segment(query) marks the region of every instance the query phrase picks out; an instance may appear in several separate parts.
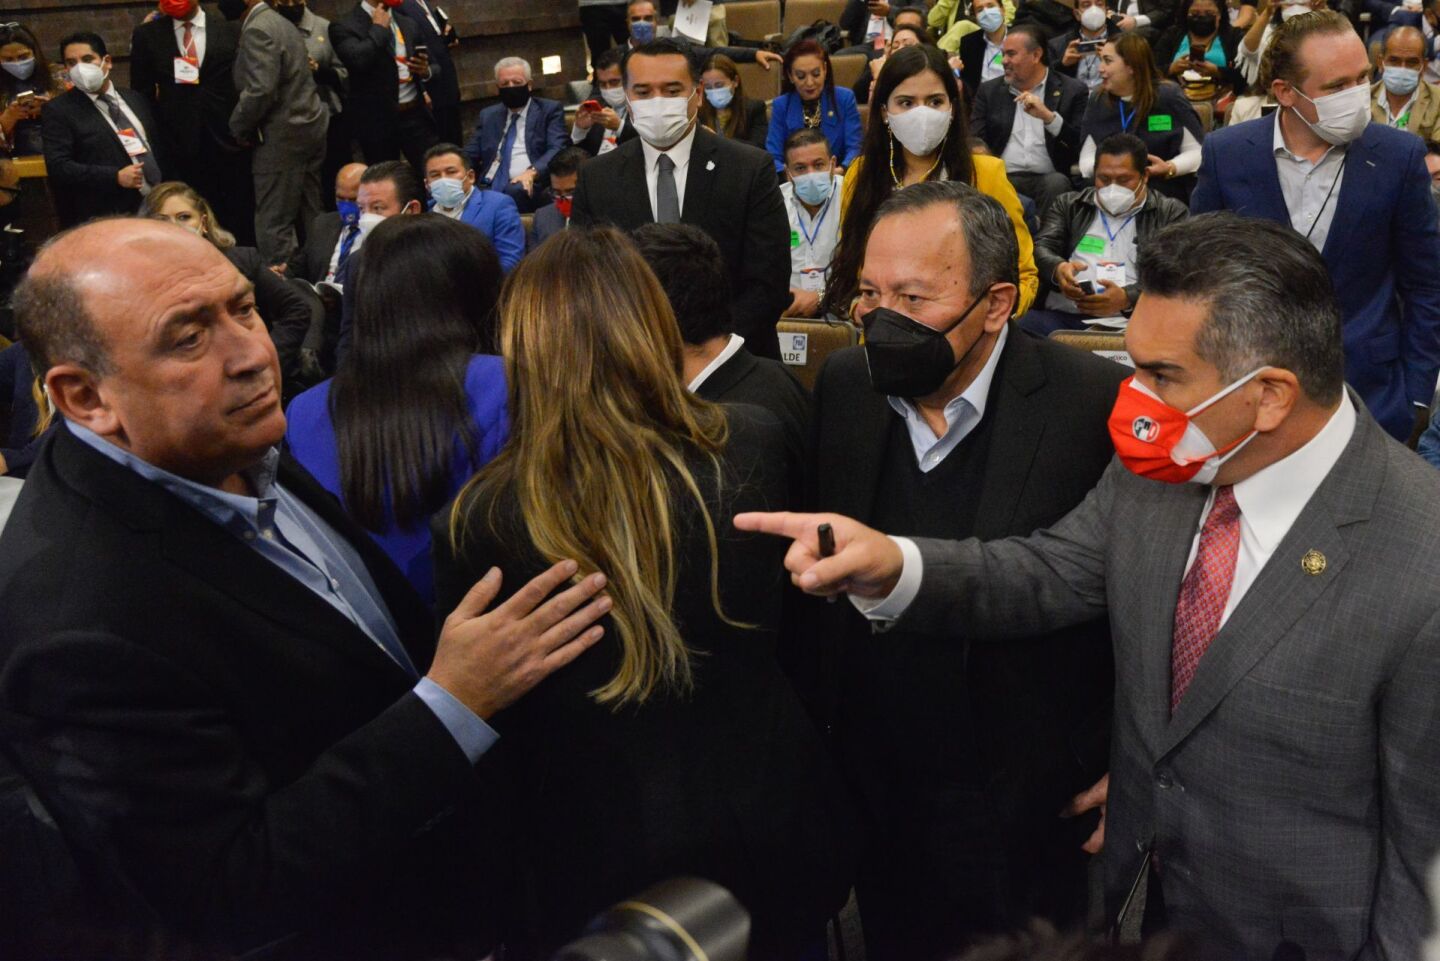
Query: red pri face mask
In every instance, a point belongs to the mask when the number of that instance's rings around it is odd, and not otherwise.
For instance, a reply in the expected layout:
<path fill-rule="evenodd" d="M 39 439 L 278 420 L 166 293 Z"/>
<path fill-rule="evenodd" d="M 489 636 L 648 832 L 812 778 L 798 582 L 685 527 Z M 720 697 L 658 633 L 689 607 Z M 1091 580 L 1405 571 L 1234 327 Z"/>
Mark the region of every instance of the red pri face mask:
<path fill-rule="evenodd" d="M 557 197 L 554 202 L 558 212 L 568 221 L 570 219 L 573 207 L 573 197 Z"/>
<path fill-rule="evenodd" d="M 1168 483 L 1210 484 L 1222 465 L 1259 432 L 1253 430 L 1218 450 L 1191 419 L 1247 383 L 1265 368 L 1258 368 L 1188 411 L 1181 411 L 1168 405 L 1132 376 L 1121 384 L 1108 426 L 1117 454 L 1126 468 L 1138 476 Z"/>
<path fill-rule="evenodd" d="M 159 8 L 162 14 L 177 20 L 182 20 L 189 16 L 194 9 L 194 0 L 159 0 Z"/>

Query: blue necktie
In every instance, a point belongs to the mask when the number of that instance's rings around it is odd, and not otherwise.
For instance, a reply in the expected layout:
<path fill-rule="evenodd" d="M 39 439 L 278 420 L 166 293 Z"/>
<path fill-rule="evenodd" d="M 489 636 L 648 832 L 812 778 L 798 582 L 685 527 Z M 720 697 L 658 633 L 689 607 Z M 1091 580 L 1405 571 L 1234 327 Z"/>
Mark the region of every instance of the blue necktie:
<path fill-rule="evenodd" d="M 504 190 L 510 182 L 510 161 L 518 130 L 518 124 L 516 114 L 509 114 L 508 125 L 499 150 L 499 164 L 490 186 L 494 190 Z"/>
<path fill-rule="evenodd" d="M 345 233 L 342 239 L 335 272 L 338 277 L 345 264 L 347 259 L 351 252 L 355 240 L 359 232 L 357 227 L 353 225 L 345 226 Z"/>

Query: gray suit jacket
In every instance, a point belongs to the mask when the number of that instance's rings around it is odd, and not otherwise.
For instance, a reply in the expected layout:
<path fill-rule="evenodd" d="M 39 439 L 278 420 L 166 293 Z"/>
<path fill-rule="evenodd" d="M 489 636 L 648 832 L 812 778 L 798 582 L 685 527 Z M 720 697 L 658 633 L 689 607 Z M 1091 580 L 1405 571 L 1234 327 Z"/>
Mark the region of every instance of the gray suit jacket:
<path fill-rule="evenodd" d="M 1169 485 L 1137 478 L 1115 460 L 1084 502 L 1048 531 L 989 543 L 917 541 L 925 563 L 921 592 L 896 627 L 937 633 L 965 623 L 979 636 L 1031 635 L 1110 613 L 1117 675 L 1105 859 L 1107 893 L 1114 908 L 1153 848 L 1171 925 L 1207 933 L 1246 958 L 1267 961 L 1282 940 L 1302 946 L 1308 959 L 1417 959 L 1430 916 L 1422 880 L 1440 844 L 1440 495 L 1433 469 L 1388 437 L 1352 394 L 1359 421 L 1350 443 L 1214 640 L 1173 718 L 1169 710 L 1171 642 L 1175 600 L 1208 491 L 1199 485 Z M 1325 555 L 1324 571 L 1308 575 L 1300 561 L 1312 549 Z"/>
<path fill-rule="evenodd" d="M 296 27 L 261 1 L 245 18 L 235 62 L 234 77 L 239 99 L 230 117 L 230 131 L 238 140 L 256 142 L 252 163 L 254 172 L 272 173 L 299 165 L 319 164 L 323 157 L 328 116 L 310 72 L 305 40 Z"/>

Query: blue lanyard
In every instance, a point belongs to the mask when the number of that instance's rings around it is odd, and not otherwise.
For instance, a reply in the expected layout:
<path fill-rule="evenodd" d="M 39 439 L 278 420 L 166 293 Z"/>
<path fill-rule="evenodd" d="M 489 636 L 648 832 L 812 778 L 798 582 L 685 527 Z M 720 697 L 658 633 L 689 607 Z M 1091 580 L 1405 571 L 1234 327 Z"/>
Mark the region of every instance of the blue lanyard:
<path fill-rule="evenodd" d="M 1136 108 L 1131 110 L 1128 120 L 1125 114 L 1125 105 L 1123 100 L 1117 100 L 1117 107 L 1122 127 L 1122 132 L 1127 131 L 1130 124 L 1135 118 Z"/>
<path fill-rule="evenodd" d="M 815 228 L 813 234 L 806 232 L 802 214 L 804 207 L 797 211 L 796 221 L 808 247 L 813 251 L 815 241 L 819 236 L 821 227 L 834 198 L 834 190 L 832 189 L 831 195 L 826 201 L 819 216 L 815 221 Z"/>
<path fill-rule="evenodd" d="M 1106 233 L 1109 240 L 1112 244 L 1116 242 L 1118 237 L 1133 220 L 1138 213 L 1132 214 L 1124 220 L 1116 231 L 1112 232 L 1110 229 L 1109 222 L 1103 209 L 1099 210 L 1102 221 L 1102 225 Z"/>

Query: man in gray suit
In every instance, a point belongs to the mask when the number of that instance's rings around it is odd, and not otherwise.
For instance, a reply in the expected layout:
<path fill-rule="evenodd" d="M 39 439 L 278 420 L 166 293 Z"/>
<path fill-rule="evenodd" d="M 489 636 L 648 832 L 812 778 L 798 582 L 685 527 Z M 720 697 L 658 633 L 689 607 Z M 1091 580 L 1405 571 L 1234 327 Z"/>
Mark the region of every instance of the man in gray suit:
<path fill-rule="evenodd" d="M 1109 613 L 1118 676 L 1104 839 L 1106 888 L 1113 912 L 1148 873 L 1147 921 L 1203 933 L 1240 958 L 1403 959 L 1416 958 L 1430 919 L 1423 879 L 1440 843 L 1440 486 L 1425 464 L 1386 435 L 1343 384 L 1340 316 L 1323 260 L 1290 229 L 1224 214 L 1197 218 L 1159 232 L 1139 257 L 1142 294 L 1125 337 L 1138 374 L 1122 387 L 1109 423 L 1119 456 L 1082 504 L 1047 531 L 993 542 L 892 539 L 839 515 L 741 515 L 735 525 L 796 538 L 785 563 L 802 590 L 828 596 L 842 591 L 881 628 L 946 635 L 962 624 L 975 639 L 1036 634 Z M 822 560 L 816 528 L 831 523 L 838 552 Z"/>
<path fill-rule="evenodd" d="M 230 118 L 230 131 L 237 141 L 254 147 L 252 165 L 255 187 L 255 230 L 259 252 L 268 265 L 286 264 L 298 246 L 295 226 L 298 221 L 308 224 L 320 211 L 320 170 L 324 159 L 328 115 L 312 78 L 305 41 L 295 26 L 260 0 L 248 0 L 234 68 L 238 102 Z"/>

